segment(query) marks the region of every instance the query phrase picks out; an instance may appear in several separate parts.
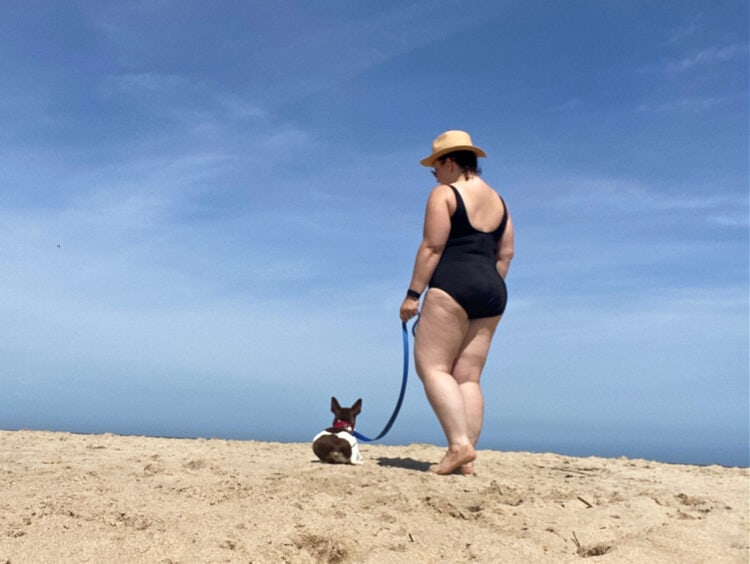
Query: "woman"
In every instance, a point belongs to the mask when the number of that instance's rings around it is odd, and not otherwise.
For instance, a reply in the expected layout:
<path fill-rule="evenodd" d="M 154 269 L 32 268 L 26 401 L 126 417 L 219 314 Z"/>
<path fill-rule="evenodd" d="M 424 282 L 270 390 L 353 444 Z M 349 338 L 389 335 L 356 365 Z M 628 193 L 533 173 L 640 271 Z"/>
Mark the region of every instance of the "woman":
<path fill-rule="evenodd" d="M 423 303 L 415 339 L 415 365 L 429 401 L 440 422 L 448 442 L 448 449 L 443 459 L 431 469 L 438 474 L 450 474 L 459 469 L 463 474 L 472 474 L 475 448 L 482 427 L 484 407 L 480 379 L 492 338 L 506 306 L 507 295 L 504 281 L 514 252 L 513 226 L 503 200 L 481 177 L 476 157 L 487 157 L 483 150 L 473 145 L 468 133 L 461 131 L 445 131 L 432 144 L 432 154 L 421 161 L 422 166 L 433 167 L 433 173 L 439 183 L 432 191 L 427 202 L 422 242 L 418 250 L 409 289 L 399 311 L 403 322 L 418 314 L 420 294 L 429 286 Z"/>

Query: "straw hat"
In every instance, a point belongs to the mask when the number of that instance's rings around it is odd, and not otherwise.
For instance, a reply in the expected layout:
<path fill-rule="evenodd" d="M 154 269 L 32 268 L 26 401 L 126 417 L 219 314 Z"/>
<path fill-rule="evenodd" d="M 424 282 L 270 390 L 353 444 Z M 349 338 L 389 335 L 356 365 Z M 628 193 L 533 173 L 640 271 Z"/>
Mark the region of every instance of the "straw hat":
<path fill-rule="evenodd" d="M 486 157 L 486 153 L 480 148 L 473 145 L 470 136 L 467 132 L 458 130 L 450 130 L 442 133 L 433 141 L 432 148 L 432 154 L 420 161 L 421 165 L 429 167 L 433 166 L 435 160 L 446 154 L 456 151 L 465 150 L 473 152 L 479 157 Z"/>

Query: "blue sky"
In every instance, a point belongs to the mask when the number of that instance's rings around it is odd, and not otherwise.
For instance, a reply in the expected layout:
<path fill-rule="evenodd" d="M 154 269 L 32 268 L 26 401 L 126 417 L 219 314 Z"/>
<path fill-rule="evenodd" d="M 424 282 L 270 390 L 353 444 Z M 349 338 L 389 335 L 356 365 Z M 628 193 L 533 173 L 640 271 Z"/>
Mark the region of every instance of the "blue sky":
<path fill-rule="evenodd" d="M 397 397 L 401 374 L 400 301 L 408 284 L 432 177 L 417 161 L 429 153 L 431 140 L 444 129 L 466 129 L 487 153 L 483 175 L 507 200 L 516 228 L 516 254 L 508 279 L 510 302 L 483 376 L 487 409 L 482 448 L 555 451 L 578 455 L 630 456 L 680 462 L 748 465 L 748 9 L 746 1 L 496 1 L 350 2 L 30 1 L 0 3 L 0 357 L 0 428 L 307 441 L 330 421 L 329 398 L 365 400 L 358 430 L 375 435 L 386 421 Z M 385 443 L 445 442 L 413 371 L 404 407 Z"/>

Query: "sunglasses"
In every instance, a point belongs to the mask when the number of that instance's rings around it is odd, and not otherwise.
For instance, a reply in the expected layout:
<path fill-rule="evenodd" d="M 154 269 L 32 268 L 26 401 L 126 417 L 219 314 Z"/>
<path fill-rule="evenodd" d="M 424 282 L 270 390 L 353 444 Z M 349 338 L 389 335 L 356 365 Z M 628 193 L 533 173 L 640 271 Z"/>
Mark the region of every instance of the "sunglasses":
<path fill-rule="evenodd" d="M 439 159 L 435 161 L 435 164 L 433 170 L 431 170 L 432 175 L 436 178 L 437 178 L 438 170 L 437 172 L 438 163 L 440 164 L 438 165 L 443 165 L 445 163 L 445 159 Z"/>

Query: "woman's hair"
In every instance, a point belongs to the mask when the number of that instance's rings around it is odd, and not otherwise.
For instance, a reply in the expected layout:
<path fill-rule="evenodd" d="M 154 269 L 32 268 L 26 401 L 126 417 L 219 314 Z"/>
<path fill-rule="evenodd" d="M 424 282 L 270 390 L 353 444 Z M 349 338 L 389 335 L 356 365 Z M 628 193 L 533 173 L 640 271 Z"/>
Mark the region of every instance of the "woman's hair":
<path fill-rule="evenodd" d="M 478 165 L 477 156 L 474 152 L 467 150 L 459 150 L 446 154 L 438 159 L 439 161 L 444 162 L 448 159 L 454 160 L 458 167 L 462 169 L 465 179 L 469 180 L 470 176 L 475 175 L 480 176 L 482 171 Z"/>

